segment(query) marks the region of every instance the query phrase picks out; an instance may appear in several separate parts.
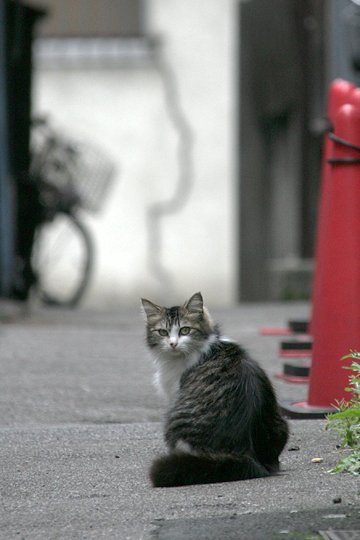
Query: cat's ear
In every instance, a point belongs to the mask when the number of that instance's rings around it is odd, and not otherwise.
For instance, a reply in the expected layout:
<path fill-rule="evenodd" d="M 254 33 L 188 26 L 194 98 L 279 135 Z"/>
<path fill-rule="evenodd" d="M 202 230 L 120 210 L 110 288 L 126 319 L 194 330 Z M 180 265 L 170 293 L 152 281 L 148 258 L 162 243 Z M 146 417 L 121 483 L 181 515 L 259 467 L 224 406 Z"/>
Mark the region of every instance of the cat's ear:
<path fill-rule="evenodd" d="M 204 308 L 203 304 L 203 300 L 202 296 L 200 292 L 196 292 L 185 304 L 184 307 L 188 312 L 195 313 L 203 313 L 203 308 Z"/>
<path fill-rule="evenodd" d="M 143 310 L 145 314 L 148 319 L 154 317 L 154 316 L 158 317 L 160 316 L 162 312 L 162 308 L 159 306 L 146 299 L 141 299 Z"/>

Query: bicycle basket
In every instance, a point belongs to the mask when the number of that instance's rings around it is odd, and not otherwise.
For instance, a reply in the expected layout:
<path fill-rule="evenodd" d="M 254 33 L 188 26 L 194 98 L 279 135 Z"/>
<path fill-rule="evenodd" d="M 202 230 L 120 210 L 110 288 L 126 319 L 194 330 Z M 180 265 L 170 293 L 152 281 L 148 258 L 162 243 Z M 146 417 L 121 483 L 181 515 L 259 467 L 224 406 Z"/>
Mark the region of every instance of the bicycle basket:
<path fill-rule="evenodd" d="M 100 210 L 115 173 L 115 168 L 113 164 L 103 151 L 93 144 L 89 142 L 78 141 L 71 144 L 72 149 L 75 153 L 72 175 L 74 179 L 74 187 L 80 198 L 80 206 L 91 212 L 95 212 Z"/>
<path fill-rule="evenodd" d="M 55 187 L 61 197 L 62 194 L 74 193 L 77 198 L 77 205 L 91 212 L 95 212 L 100 209 L 115 173 L 115 168 L 111 160 L 106 156 L 104 152 L 91 142 L 72 139 L 56 131 L 46 123 L 40 121 L 39 125 L 35 124 L 32 134 L 32 161 L 31 170 L 34 175 L 41 178 L 43 183 Z"/>

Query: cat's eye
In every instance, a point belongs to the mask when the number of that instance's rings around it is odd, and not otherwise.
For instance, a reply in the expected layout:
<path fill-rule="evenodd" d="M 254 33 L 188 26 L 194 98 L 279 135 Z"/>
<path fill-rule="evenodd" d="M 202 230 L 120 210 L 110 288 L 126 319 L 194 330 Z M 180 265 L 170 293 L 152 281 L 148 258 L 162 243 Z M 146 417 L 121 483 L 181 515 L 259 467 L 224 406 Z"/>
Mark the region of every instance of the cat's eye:
<path fill-rule="evenodd" d="M 191 328 L 186 326 L 181 328 L 180 329 L 179 334 L 182 335 L 188 335 L 190 332 Z"/>
<path fill-rule="evenodd" d="M 160 336 L 164 337 L 168 335 L 168 334 L 167 330 L 163 329 L 159 329 L 158 332 Z"/>

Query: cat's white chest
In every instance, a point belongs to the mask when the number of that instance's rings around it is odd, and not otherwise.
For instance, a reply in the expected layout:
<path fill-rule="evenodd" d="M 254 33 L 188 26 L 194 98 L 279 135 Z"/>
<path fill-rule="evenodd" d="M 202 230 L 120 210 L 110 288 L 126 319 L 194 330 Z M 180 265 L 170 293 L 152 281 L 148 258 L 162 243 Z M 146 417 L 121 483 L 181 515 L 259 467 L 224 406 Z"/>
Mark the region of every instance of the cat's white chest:
<path fill-rule="evenodd" d="M 170 355 L 163 354 L 155 359 L 156 370 L 154 378 L 154 383 L 159 394 L 169 402 L 173 402 L 176 397 L 179 387 L 181 376 L 185 370 L 198 361 L 198 354 L 193 358 L 188 356 L 186 357 L 169 354 Z"/>
<path fill-rule="evenodd" d="M 158 393 L 168 401 L 168 403 L 172 403 L 176 398 L 179 388 L 181 376 L 189 367 L 196 365 L 199 361 L 203 354 L 208 354 L 212 344 L 219 338 L 214 334 L 209 336 L 199 349 L 196 349 L 189 353 L 180 353 L 166 352 L 164 351 L 155 355 L 154 356 L 156 371 L 154 378 L 154 382 L 157 389 Z"/>

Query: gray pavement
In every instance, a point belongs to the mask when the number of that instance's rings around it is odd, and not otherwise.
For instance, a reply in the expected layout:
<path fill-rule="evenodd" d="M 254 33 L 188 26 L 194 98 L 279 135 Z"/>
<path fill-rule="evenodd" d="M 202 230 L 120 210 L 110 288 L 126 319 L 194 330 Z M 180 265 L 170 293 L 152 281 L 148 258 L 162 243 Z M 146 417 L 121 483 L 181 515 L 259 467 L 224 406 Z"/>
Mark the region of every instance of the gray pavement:
<path fill-rule="evenodd" d="M 322 420 L 291 420 L 291 438 L 282 456 L 282 473 L 276 477 L 233 483 L 166 489 L 152 489 L 148 482 L 147 469 L 153 457 L 164 450 L 161 424 L 163 405 L 151 385 L 152 367 L 144 348 L 142 319 L 136 308 L 117 312 L 35 310 L 25 315 L 7 308 L 3 313 L 0 336 L 0 539 L 7 539 L 166 539 L 198 540 L 291 538 L 298 539 L 320 538 L 317 531 L 341 530 L 358 532 L 322 538 L 360 538 L 360 516 L 359 479 L 348 475 L 332 475 L 327 472 L 344 451 L 338 449 L 336 435 L 326 431 Z M 277 351 L 280 338 L 259 336 L 259 328 L 264 325 L 282 325 L 290 318 L 307 317 L 307 304 L 267 304 L 213 310 L 225 334 L 239 340 L 250 350 L 272 377 L 280 400 L 306 399 L 308 386 L 288 384 L 273 377 L 283 369 Z M 316 457 L 323 459 L 319 464 L 311 461 Z"/>

